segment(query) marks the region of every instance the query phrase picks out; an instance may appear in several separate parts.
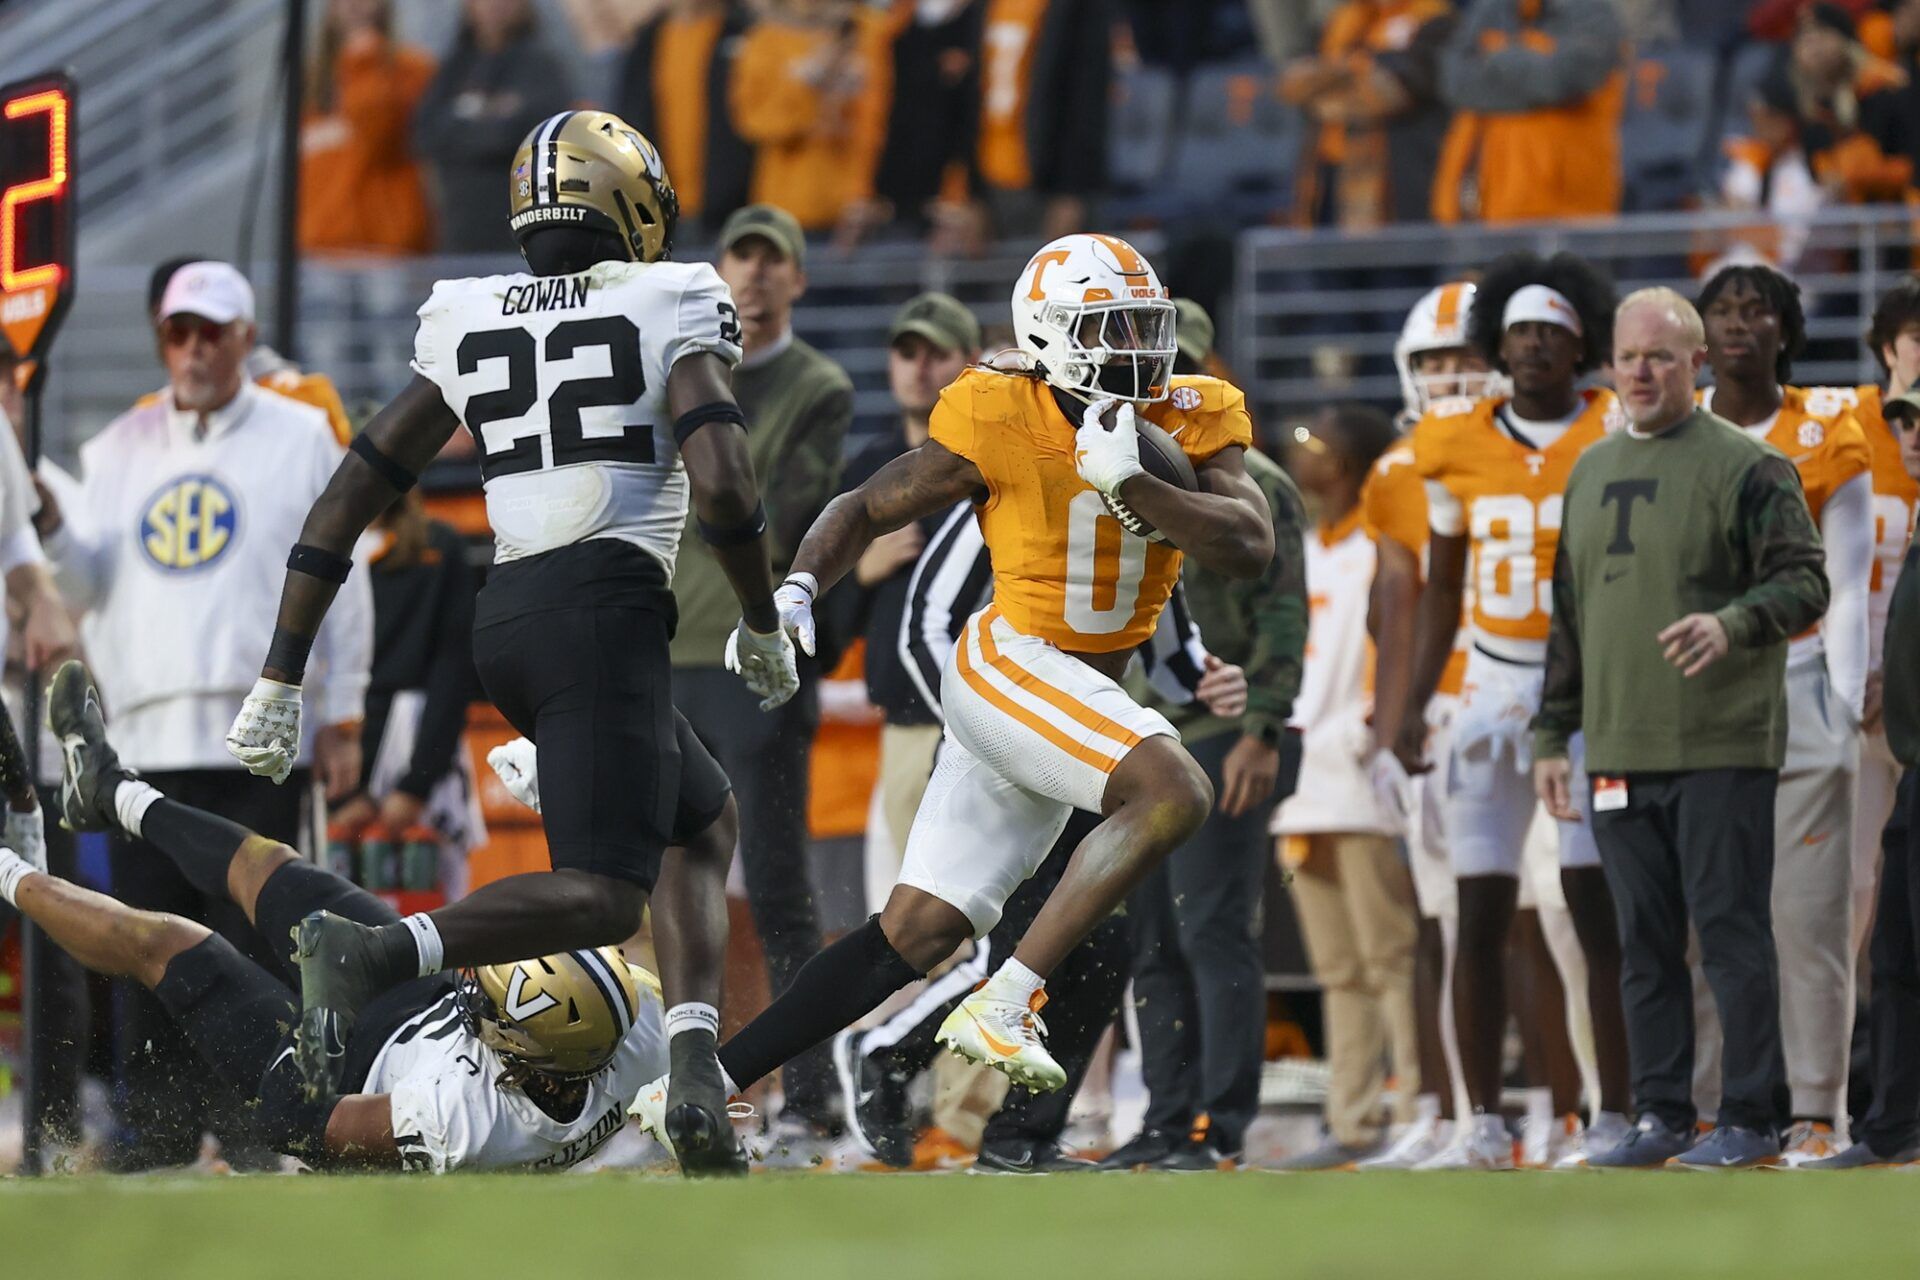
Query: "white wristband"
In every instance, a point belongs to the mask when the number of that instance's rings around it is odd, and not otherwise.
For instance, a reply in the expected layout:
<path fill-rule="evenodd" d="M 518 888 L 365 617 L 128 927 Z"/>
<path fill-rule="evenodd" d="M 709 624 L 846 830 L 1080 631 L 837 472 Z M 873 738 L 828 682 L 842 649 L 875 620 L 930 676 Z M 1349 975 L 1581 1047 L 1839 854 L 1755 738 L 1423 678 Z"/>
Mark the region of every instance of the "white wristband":
<path fill-rule="evenodd" d="M 817 599 L 819 594 L 819 586 L 816 576 L 801 570 L 788 574 L 782 585 L 794 585 L 799 587 L 807 593 L 809 600 Z"/>

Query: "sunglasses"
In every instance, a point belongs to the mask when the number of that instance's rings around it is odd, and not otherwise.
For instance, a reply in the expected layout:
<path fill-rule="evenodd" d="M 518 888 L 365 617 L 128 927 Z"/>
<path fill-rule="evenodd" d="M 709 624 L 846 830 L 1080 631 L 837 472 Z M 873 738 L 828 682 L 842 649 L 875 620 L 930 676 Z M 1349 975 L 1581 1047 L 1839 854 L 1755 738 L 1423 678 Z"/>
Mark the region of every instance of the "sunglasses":
<path fill-rule="evenodd" d="M 196 337 L 209 345 L 217 345 L 226 334 L 230 326 L 199 317 L 183 315 L 176 315 L 161 322 L 161 333 L 163 341 L 169 346 L 186 346 Z"/>

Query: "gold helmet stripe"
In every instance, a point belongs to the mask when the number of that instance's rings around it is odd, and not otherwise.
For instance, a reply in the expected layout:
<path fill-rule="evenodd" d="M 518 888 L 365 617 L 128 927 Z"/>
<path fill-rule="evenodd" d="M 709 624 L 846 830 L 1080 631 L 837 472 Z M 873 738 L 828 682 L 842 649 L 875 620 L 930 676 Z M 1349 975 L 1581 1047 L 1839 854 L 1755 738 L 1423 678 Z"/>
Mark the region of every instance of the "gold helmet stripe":
<path fill-rule="evenodd" d="M 570 952 L 600 991 L 620 1029 L 622 1040 L 633 1024 L 634 1011 L 627 1004 L 620 984 L 608 968 L 604 959 L 596 949 L 581 949 Z"/>

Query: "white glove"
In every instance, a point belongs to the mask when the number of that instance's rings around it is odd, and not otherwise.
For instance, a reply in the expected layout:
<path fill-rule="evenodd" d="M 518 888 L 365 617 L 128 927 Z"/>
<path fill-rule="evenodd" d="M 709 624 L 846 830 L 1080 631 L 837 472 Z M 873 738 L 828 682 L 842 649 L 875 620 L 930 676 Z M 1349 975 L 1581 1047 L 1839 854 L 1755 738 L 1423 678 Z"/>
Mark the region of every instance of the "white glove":
<path fill-rule="evenodd" d="M 43 810 L 37 804 L 32 810 L 18 811 L 9 806 L 5 811 L 4 833 L 0 835 L 0 843 L 12 850 L 35 870 L 43 873 L 47 871 Z"/>
<path fill-rule="evenodd" d="M 802 572 L 790 575 L 775 592 L 773 597 L 778 616 L 780 630 L 791 637 L 794 643 L 810 657 L 816 653 L 816 630 L 811 606 L 818 593 L 817 580 L 810 574 Z"/>
<path fill-rule="evenodd" d="M 291 773 L 301 740 L 301 687 L 261 677 L 245 700 L 225 740 L 228 751 L 254 774 L 269 777 L 277 784 L 283 783 Z"/>
<path fill-rule="evenodd" d="M 1089 405 L 1076 433 L 1075 456 L 1076 469 L 1083 480 L 1108 497 L 1117 497 L 1121 483 L 1146 471 L 1139 459 L 1135 412 L 1131 404 L 1119 402 L 1113 427 L 1107 428 L 1102 420 L 1105 411 L 1117 401 L 1103 398 Z"/>
<path fill-rule="evenodd" d="M 487 762 L 504 786 L 513 797 L 537 813 L 541 812 L 536 747 L 529 739 L 519 737 L 488 752 Z"/>
<path fill-rule="evenodd" d="M 724 657 L 726 669 L 741 676 L 751 692 L 760 696 L 760 710 L 769 711 L 785 703 L 797 692 L 799 683 L 795 645 L 784 626 L 782 630 L 764 634 L 756 632 L 741 623 L 728 638 Z M 807 635 L 811 639 L 811 610 L 806 613 Z"/>
<path fill-rule="evenodd" d="M 1412 794 L 1412 780 L 1392 750 L 1382 749 L 1376 752 L 1368 764 L 1370 782 L 1377 799 L 1389 815 L 1402 822 L 1407 821 L 1413 811 Z"/>

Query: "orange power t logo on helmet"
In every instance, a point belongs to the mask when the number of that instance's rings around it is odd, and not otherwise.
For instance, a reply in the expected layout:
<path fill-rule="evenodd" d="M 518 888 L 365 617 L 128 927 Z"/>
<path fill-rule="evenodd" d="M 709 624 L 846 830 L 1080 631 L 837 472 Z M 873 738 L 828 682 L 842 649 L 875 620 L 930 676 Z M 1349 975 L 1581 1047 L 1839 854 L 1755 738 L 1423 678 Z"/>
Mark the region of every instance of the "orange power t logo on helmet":
<path fill-rule="evenodd" d="M 1032 278 L 1028 297 L 1033 301 L 1044 301 L 1046 296 L 1043 281 L 1045 270 L 1050 266 L 1066 262 L 1070 255 L 1070 251 L 1062 249 L 1044 252 L 1036 256 L 1031 265 Z"/>

